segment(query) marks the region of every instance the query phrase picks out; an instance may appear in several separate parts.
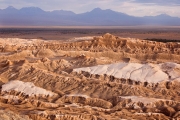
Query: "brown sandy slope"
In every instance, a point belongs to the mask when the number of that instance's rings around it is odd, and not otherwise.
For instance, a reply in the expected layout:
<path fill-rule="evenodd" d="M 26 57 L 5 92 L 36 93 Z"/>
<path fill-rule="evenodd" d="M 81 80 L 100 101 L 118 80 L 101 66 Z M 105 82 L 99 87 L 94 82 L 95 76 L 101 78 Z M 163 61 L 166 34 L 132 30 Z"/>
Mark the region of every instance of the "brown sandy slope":
<path fill-rule="evenodd" d="M 106 35 L 94 37 L 92 39 L 78 38 L 74 41 L 68 41 L 64 42 L 56 41 L 31 40 L 5 39 L 1 38 L 0 43 L 0 86 L 1 91 L 0 96 L 0 104 L 2 111 L 0 111 L 0 119 L 8 119 L 11 115 L 18 119 L 24 118 L 38 120 L 57 120 L 103 120 L 136 119 L 140 120 L 158 119 L 162 120 L 175 119 L 180 119 L 180 83 L 177 81 L 167 81 L 155 83 L 141 82 L 130 80 L 132 79 L 116 78 L 111 76 L 105 75 L 90 74 L 89 72 L 74 72 L 74 69 L 84 67 L 89 67 L 120 62 L 147 63 L 158 64 L 156 63 L 172 62 L 179 63 L 180 59 L 180 43 L 166 43 L 143 41 L 144 40 L 117 37 L 110 34 L 104 34 Z M 6 111 L 11 111 L 10 113 L 6 113 Z"/>

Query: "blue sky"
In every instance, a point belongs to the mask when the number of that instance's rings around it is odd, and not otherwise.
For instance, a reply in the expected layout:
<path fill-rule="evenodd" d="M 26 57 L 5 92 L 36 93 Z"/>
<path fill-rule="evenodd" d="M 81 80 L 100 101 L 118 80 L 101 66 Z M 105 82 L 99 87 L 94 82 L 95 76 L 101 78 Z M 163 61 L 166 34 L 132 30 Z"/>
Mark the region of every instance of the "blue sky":
<path fill-rule="evenodd" d="M 68 10 L 73 11 L 76 13 L 81 13 L 86 12 L 98 7 L 102 9 L 111 9 L 115 11 L 126 13 L 130 15 L 137 16 L 153 16 L 161 14 L 167 14 L 172 16 L 176 16 L 180 17 L 180 0 L 89 0 L 91 1 L 83 0 L 0 0 L 0 9 L 3 9 L 9 6 L 13 6 L 18 9 L 22 8 L 23 7 L 38 7 L 42 9 L 47 11 L 58 10 Z"/>

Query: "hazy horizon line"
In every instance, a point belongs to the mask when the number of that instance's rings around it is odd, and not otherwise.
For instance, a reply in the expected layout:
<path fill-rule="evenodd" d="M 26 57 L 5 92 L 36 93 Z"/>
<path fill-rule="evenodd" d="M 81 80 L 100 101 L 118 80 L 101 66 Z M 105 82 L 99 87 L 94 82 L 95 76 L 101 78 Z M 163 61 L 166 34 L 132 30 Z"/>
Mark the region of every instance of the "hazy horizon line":
<path fill-rule="evenodd" d="M 90 12 L 96 9 L 106 10 L 110 10 L 116 12 L 125 14 L 130 16 L 139 17 L 145 17 L 148 15 L 142 16 L 137 16 L 128 14 L 128 13 L 116 11 L 108 8 L 107 9 L 103 9 L 100 7 L 95 7 L 89 11 L 85 11 L 80 13 L 77 13 L 71 10 L 59 9 L 48 11 L 50 10 L 45 10 L 40 7 L 33 6 L 27 7 L 16 8 L 16 7 L 9 5 L 11 6 L 9 6 L 5 8 L 0 8 L 0 10 L 4 10 L 10 7 L 14 8 L 18 10 L 21 10 L 23 8 L 38 8 L 46 12 L 61 11 L 66 11 L 73 12 L 75 14 L 81 14 L 85 13 Z M 180 17 L 176 16 L 172 16 L 168 14 L 164 13 L 161 13 L 157 15 L 149 15 L 152 16 L 167 15 L 173 17 L 175 17 L 180 18 Z"/>
<path fill-rule="evenodd" d="M 80 28 L 85 29 L 83 28 L 92 29 L 103 29 L 101 28 L 110 29 L 112 28 L 113 29 L 117 28 L 115 29 L 123 29 L 121 28 L 126 29 L 130 28 L 133 29 L 137 29 L 138 26 L 138 30 L 140 28 L 144 29 L 145 28 L 149 29 L 152 28 L 178 28 L 179 30 L 180 26 L 170 26 L 166 25 L 168 26 L 162 25 L 142 25 L 126 26 L 22 26 L 24 25 L 20 26 L 14 26 L 8 25 L 10 26 L 6 25 L 0 25 L 0 29 L 3 28 L 48 28 L 46 29 L 50 28 L 48 29 L 54 28 L 58 28 L 56 29 L 61 28 L 74 29 L 72 28 L 77 29 L 75 28 L 82 29 Z"/>

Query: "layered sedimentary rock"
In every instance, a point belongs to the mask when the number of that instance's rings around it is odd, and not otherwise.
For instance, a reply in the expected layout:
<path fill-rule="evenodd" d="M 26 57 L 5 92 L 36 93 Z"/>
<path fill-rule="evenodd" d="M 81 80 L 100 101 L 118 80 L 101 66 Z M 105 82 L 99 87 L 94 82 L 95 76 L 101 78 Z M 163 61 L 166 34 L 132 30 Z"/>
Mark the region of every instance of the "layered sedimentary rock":
<path fill-rule="evenodd" d="M 63 120 L 67 119 L 80 120 L 96 120 L 94 119 L 102 120 L 106 119 L 110 120 L 123 119 L 180 119 L 180 68 L 179 43 L 169 43 L 153 42 L 130 38 L 123 38 L 114 36 L 110 34 L 106 34 L 102 36 L 78 38 L 65 41 L 52 41 L 16 39 L 11 38 L 7 39 L 1 38 L 0 43 L 0 110 L 0 118 L 3 119 L 7 118 L 43 120 L 45 119 L 54 120 Z"/>

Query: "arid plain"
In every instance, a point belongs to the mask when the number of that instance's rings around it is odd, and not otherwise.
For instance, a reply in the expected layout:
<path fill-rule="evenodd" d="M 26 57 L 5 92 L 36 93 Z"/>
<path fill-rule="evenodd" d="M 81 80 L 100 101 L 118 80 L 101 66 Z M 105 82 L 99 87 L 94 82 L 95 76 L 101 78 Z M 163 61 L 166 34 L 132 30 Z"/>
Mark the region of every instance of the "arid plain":
<path fill-rule="evenodd" d="M 26 120 L 30 119 L 37 120 L 118 120 L 122 119 L 151 120 L 151 119 L 166 120 L 172 119 L 176 120 L 180 120 L 180 28 L 176 27 L 167 28 L 163 27 L 148 28 L 142 27 L 138 28 L 134 27 L 129 27 L 113 28 L 109 27 L 105 28 L 100 27 L 84 28 L 86 27 L 76 28 L 17 28 L 1 28 L 0 33 L 0 119 L 5 120 L 5 119 Z"/>

